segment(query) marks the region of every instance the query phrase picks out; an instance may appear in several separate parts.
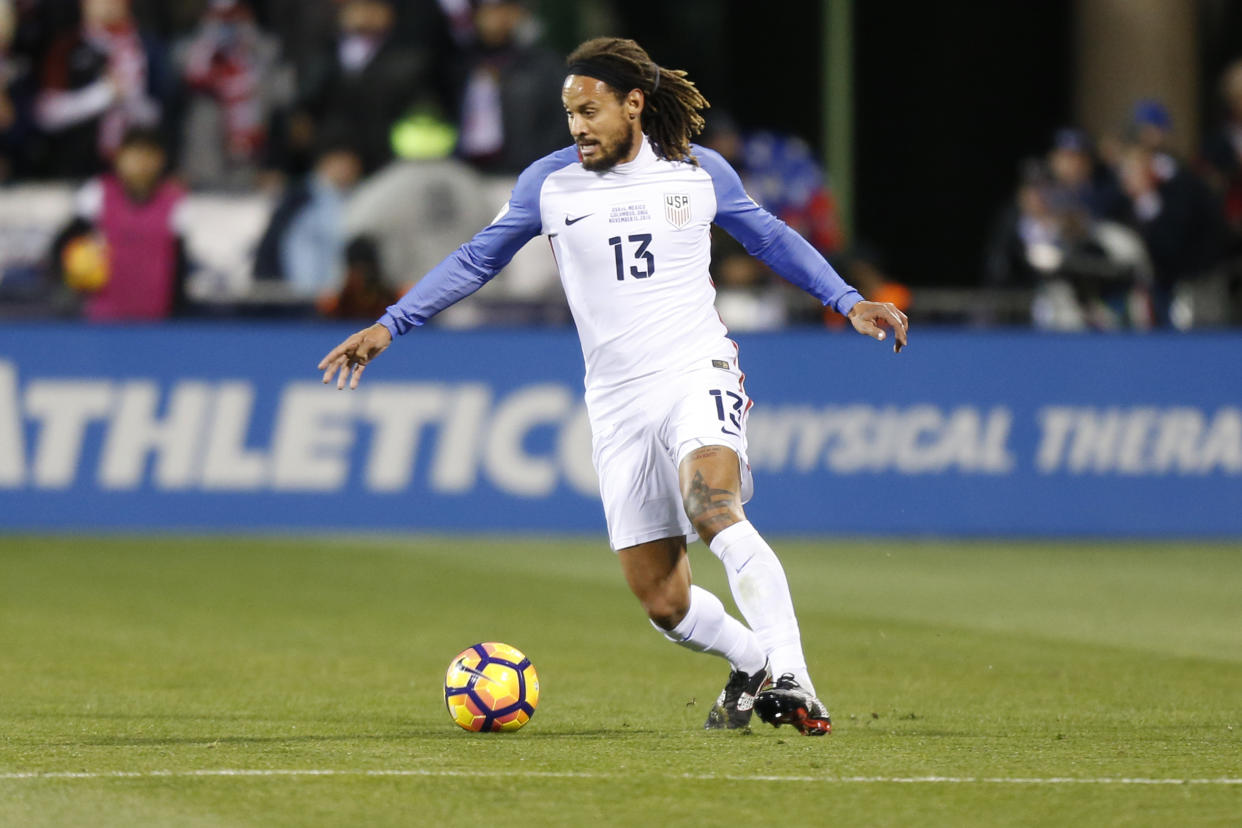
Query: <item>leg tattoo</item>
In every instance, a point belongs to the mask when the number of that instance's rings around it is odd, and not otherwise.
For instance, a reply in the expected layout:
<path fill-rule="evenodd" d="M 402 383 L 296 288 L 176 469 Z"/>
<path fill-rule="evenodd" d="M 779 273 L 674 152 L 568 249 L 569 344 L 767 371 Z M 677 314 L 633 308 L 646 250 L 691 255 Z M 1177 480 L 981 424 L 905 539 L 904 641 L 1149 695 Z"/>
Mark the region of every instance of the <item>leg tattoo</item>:
<path fill-rule="evenodd" d="M 736 521 L 735 512 L 740 511 L 740 498 L 738 493 L 729 489 L 711 488 L 705 481 L 701 472 L 697 472 L 689 485 L 685 500 L 686 513 L 700 535 L 714 535 Z"/>

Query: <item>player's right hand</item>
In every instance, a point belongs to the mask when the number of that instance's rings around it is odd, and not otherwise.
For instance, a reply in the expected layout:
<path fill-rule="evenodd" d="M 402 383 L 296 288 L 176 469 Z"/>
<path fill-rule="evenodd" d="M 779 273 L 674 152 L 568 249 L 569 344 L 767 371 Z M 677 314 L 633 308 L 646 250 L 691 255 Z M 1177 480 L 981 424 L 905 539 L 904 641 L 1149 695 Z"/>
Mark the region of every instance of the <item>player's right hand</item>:
<path fill-rule="evenodd" d="M 337 389 L 344 390 L 348 377 L 348 387 L 352 390 L 357 388 L 365 366 L 391 344 L 392 337 L 388 329 L 381 324 L 377 324 L 353 334 L 327 354 L 319 364 L 318 369 L 324 371 L 322 382 L 326 384 L 330 383 L 335 373 Z"/>

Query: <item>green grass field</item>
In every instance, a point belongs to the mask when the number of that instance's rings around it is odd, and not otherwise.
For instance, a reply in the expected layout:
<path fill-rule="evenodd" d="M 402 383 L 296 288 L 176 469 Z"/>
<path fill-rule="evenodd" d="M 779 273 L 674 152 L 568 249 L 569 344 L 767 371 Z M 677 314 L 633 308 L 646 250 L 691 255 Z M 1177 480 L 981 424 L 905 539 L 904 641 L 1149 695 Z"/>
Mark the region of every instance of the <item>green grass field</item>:
<path fill-rule="evenodd" d="M 1239 825 L 1242 819 L 1242 554 L 1237 545 L 776 541 L 791 578 L 813 672 L 834 715 L 835 734 L 816 740 L 756 723 L 753 733 L 704 733 L 702 722 L 728 671 L 724 664 L 670 645 L 650 629 L 601 540 L 374 538 L 46 538 L 0 537 L 0 825 L 987 825 Z M 532 723 L 516 734 L 469 734 L 450 724 L 440 696 L 443 672 L 453 654 L 478 640 L 504 640 L 525 650 L 540 671 L 543 697 Z M 720 565 L 700 545 L 692 554 L 697 581 L 727 596 Z"/>

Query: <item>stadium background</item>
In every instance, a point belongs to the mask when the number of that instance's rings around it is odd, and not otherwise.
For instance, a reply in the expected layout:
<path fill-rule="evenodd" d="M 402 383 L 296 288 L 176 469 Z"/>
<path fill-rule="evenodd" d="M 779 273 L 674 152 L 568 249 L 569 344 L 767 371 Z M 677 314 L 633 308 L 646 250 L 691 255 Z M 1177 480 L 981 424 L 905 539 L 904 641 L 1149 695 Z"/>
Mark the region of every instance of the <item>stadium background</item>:
<path fill-rule="evenodd" d="M 0 821 L 4 825 L 721 825 L 778 822 L 787 825 L 1236 825 L 1241 806 L 1242 368 L 1237 259 L 1242 187 L 1230 154 L 1242 107 L 1230 108 L 1242 46 L 1242 5 L 1221 0 L 1052 0 L 1036 3 L 687 0 L 541 0 L 529 3 L 405 0 L 388 3 L 398 67 L 435 55 L 412 92 L 402 71 L 350 87 L 341 65 L 369 67 L 376 41 L 337 31 L 341 13 L 385 20 L 375 0 L 256 0 L 250 8 L 227 0 L 0 0 Z M 548 104 L 557 127 L 560 56 L 585 36 L 633 35 L 664 65 L 687 68 L 714 104 L 711 141 L 741 138 L 748 189 L 801 230 L 871 297 L 902 302 L 914 325 L 904 353 L 847 332 L 717 236 L 715 281 L 755 400 L 749 435 L 758 491 L 748 510 L 789 572 L 807 657 L 835 721 L 830 739 L 795 739 L 787 728 L 716 734 L 701 729 L 724 666 L 671 646 L 649 627 L 608 554 L 581 408 L 581 357 L 546 250 L 537 240 L 478 295 L 395 345 L 350 395 L 323 386 L 313 366 L 330 347 L 497 212 L 517 172 L 495 143 L 495 85 L 518 76 L 519 114 Z M 109 223 L 87 181 L 113 166 L 117 117 L 153 113 L 175 180 L 187 185 L 175 220 L 150 226 L 166 247 L 98 245 Z M 543 686 L 537 716 L 511 739 L 458 731 L 444 714 L 443 671 L 452 654 L 485 639 L 516 644 L 536 663 Z M 124 286 L 138 273 L 185 287 L 168 306 L 111 319 L 84 286 L 119 260 L 108 284 Z M 1119 187 L 1122 159 L 1143 160 L 1160 204 L 1206 197 L 1202 221 L 1167 226 L 1150 198 Z M 137 30 L 166 53 L 173 83 L 148 101 L 134 78 Z M 521 22 L 518 40 L 478 50 L 475 11 Z M 700 543 L 690 549 L 696 581 L 731 603 L 722 568 Z M 97 111 L 63 96 L 103 80 L 129 91 Z M 1094 164 L 1087 192 L 1069 192 L 1052 168 L 1074 158 Z M 86 7 L 122 17 L 84 39 L 77 15 Z M 547 88 L 512 68 L 518 53 L 551 70 Z M 244 28 L 253 51 L 201 62 Z M 1179 253 L 1153 264 L 1146 245 L 1172 238 Z M 501 134 L 535 141 L 540 118 Z M 263 247 L 273 226 L 293 242 Z M 91 52 L 113 42 L 118 65 Z"/>
<path fill-rule="evenodd" d="M 811 156 L 766 169 L 742 154 L 752 184 L 868 293 L 898 294 L 915 324 L 915 346 L 896 360 L 830 327 L 769 273 L 714 274 L 756 398 L 751 438 L 761 485 L 753 510 L 771 532 L 1231 537 L 1242 533 L 1242 372 L 1236 351 L 1237 262 L 1228 223 L 1229 180 L 1215 181 L 1205 146 L 1228 116 L 1216 83 L 1240 47 L 1232 4 L 1061 2 L 1013 7 L 791 2 L 764 16 L 740 2 L 481 3 L 514 11 L 511 38 L 488 52 L 472 45 L 470 4 L 329 2 L 304 8 L 323 28 L 289 44 L 265 71 L 291 73 L 294 89 L 347 33 L 348 8 L 381 6 L 394 12 L 387 40 L 445 57 L 424 75 L 429 88 L 461 78 L 465 91 L 496 54 L 564 54 L 578 39 L 607 29 L 637 36 L 663 63 L 686 67 L 714 102 L 708 132 L 734 131 L 794 158 L 801 138 Z M 373 395 L 410 394 L 407 420 L 384 423 L 365 401 L 332 400 L 307 369 L 352 323 L 343 309 L 342 262 L 328 263 L 308 290 L 289 273 L 258 273 L 255 251 L 300 176 L 318 172 L 279 122 L 317 111 L 302 92 L 268 108 L 267 148 L 227 186 L 192 180 L 199 146 L 185 121 L 193 107 L 220 103 L 184 77 L 165 101 L 160 127 L 169 138 L 172 171 L 192 185 L 184 203 L 185 300 L 163 314 L 91 324 L 90 295 L 64 287 L 63 228 L 74 214 L 82 179 L 55 177 L 59 132 L 40 126 L 57 36 L 76 27 L 78 3 L 16 3 L 10 65 L 27 70 L 32 124 L 9 158 L 10 187 L 0 191 L 0 312 L 8 319 L 0 333 L 0 525 L 13 529 L 306 527 L 587 531 L 600 527 L 580 415 L 578 352 L 546 249 L 533 242 L 493 284 L 393 350 L 369 378 Z M 1215 183 L 1223 232 L 1199 272 L 1120 277 L 1123 288 L 1153 306 L 1164 284 L 1182 316 L 1091 315 L 1117 299 L 1105 293 L 1093 300 L 1068 269 L 997 282 L 985 261 L 997 219 L 1013 199 L 1022 163 L 1055 152 L 1060 129 L 1079 128 L 1096 139 L 1100 175 L 1108 177 L 1107 141 L 1135 141 L 1134 103 L 1155 100 L 1173 120 L 1163 148 L 1188 177 Z M 360 237 L 376 240 L 379 278 L 394 293 L 472 232 L 503 202 L 513 173 L 465 150 L 469 104 L 436 115 L 460 140 L 411 159 L 393 130 L 391 159 L 342 192 L 335 245 L 314 249 L 322 264 Z M 112 3 L 181 60 L 222 23 L 243 21 L 268 37 L 283 30 L 280 3 L 234 3 Z M 1083 312 L 1075 324 L 1050 321 L 1037 310 L 1055 283 L 1077 289 Z M 789 207 L 805 181 L 818 183 L 826 214 Z M 1121 196 L 1122 211 L 1098 218 L 1125 232 L 1147 232 Z M 475 430 L 447 427 L 463 411 Z M 877 381 L 861 388 L 849 379 L 871 373 Z M 1140 68 L 1176 65 L 1176 74 Z"/>

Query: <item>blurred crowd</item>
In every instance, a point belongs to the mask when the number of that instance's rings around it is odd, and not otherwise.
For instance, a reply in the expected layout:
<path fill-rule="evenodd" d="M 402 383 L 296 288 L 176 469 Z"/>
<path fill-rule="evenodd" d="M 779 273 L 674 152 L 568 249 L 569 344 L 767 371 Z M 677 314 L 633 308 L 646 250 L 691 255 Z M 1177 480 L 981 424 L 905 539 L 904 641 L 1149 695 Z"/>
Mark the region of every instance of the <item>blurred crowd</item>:
<path fill-rule="evenodd" d="M 102 321 L 156 319 L 176 314 L 252 313 L 374 319 L 407 285 L 494 216 L 521 168 L 569 142 L 556 90 L 563 77 L 562 56 L 543 44 L 541 20 L 526 0 L 0 0 L 0 216 L 0 315 L 61 314 Z M 1169 147 L 1174 124 L 1159 101 L 1139 101 L 1127 128 L 1116 136 L 1091 136 L 1071 126 L 1057 131 L 1045 156 L 1024 161 L 1014 201 L 999 218 L 986 254 L 985 287 L 1030 296 L 1029 317 L 1037 326 L 1057 330 L 1178 327 L 1238 321 L 1238 262 L 1242 257 L 1242 61 L 1222 81 L 1226 118 L 1197 158 L 1181 158 Z M 916 294 L 888 275 L 883 253 L 859 242 L 847 247 L 830 182 L 809 145 L 790 134 L 743 130 L 728 112 L 712 110 L 702 141 L 734 163 L 753 197 L 800 232 L 867 296 L 918 313 Z M 843 321 L 779 279 L 724 233 L 714 233 L 713 274 L 723 318 L 734 330 L 765 330 L 803 322 L 840 326 Z M 448 325 L 567 322 L 568 316 L 551 261 L 523 251 L 502 280 L 442 316 Z"/>
<path fill-rule="evenodd" d="M 1013 202 L 999 218 L 987 250 L 986 281 L 993 287 L 1031 290 L 1030 320 L 1037 327 L 1053 330 L 1184 328 L 1242 323 L 1242 64 L 1240 60 L 1226 71 L 1219 85 L 1223 117 L 1196 157 L 1184 158 L 1173 149 L 1175 125 L 1166 106 L 1154 99 L 1135 102 L 1128 123 L 1115 134 L 1092 136 L 1074 126 L 1056 130 L 1045 156 L 1023 161 Z"/>
<path fill-rule="evenodd" d="M 193 211 L 185 208 L 195 192 L 266 200 L 265 220 L 252 242 L 253 286 L 273 304 L 296 309 L 308 304 L 328 315 L 375 316 L 414 273 L 388 274 L 410 243 L 408 224 L 389 220 L 411 197 L 420 203 L 406 211 L 427 219 L 411 234 L 420 239 L 444 229 L 445 216 L 475 230 L 495 213 L 488 181 L 511 181 L 529 162 L 568 143 L 557 90 L 563 77 L 562 57 L 540 44 L 540 25 L 527 2 L 512 0 L 0 0 L 0 181 L 12 188 L 36 182 L 78 182 L 67 221 L 54 235 L 42 275 L 14 268 L 0 276 L 0 298 L 43 294 L 52 307 L 100 320 L 159 318 L 188 309 L 196 298 L 220 298 L 188 278 L 195 266 Z M 365 182 L 376 232 L 353 216 Z M 407 161 L 418 166 L 418 174 L 402 173 Z"/>
<path fill-rule="evenodd" d="M 536 92 L 562 76 L 559 56 L 538 46 L 538 23 L 521 0 L 1 0 L 0 5 L 0 124 L 3 179 L 82 177 L 108 170 L 129 127 L 157 128 L 174 167 L 189 186 L 234 189 L 262 187 L 271 176 L 295 176 L 310 171 L 320 146 L 344 139 L 358 156 L 363 174 L 372 173 L 407 150 L 420 152 L 419 116 L 460 132 L 458 155 L 484 170 L 513 172 L 564 137 L 557 100 Z"/>

